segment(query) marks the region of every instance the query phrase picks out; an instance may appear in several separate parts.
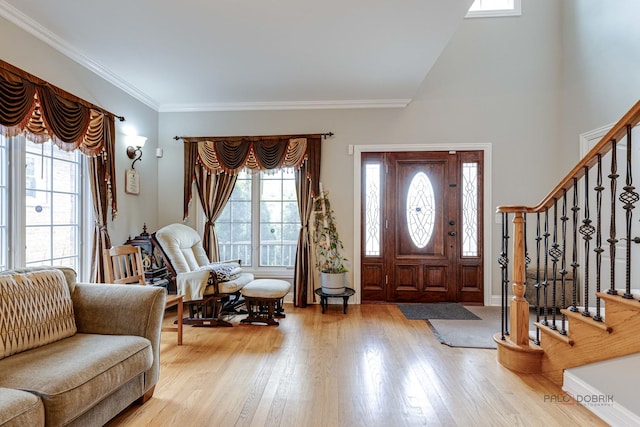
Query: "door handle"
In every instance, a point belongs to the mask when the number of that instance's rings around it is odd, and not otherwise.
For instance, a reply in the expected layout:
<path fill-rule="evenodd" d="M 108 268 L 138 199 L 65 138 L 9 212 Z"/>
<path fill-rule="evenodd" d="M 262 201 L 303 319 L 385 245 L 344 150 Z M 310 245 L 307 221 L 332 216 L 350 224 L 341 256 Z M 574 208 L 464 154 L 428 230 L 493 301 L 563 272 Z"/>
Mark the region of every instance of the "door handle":
<path fill-rule="evenodd" d="M 455 231 L 451 231 L 447 233 L 451 236 L 456 236 L 456 232 Z"/>

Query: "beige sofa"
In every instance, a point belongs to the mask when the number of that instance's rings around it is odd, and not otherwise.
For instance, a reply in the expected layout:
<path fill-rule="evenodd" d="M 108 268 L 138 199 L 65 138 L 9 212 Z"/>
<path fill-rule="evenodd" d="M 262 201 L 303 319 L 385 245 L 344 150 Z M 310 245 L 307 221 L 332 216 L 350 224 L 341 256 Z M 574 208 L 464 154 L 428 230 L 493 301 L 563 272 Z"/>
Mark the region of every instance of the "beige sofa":
<path fill-rule="evenodd" d="M 166 296 L 164 289 L 154 287 L 76 283 L 76 274 L 71 268 L 34 268 L 0 272 L 0 426 L 59 426 L 64 425 L 101 426 L 135 401 L 144 402 L 152 395 L 159 376 L 159 352 L 160 336 Z"/>

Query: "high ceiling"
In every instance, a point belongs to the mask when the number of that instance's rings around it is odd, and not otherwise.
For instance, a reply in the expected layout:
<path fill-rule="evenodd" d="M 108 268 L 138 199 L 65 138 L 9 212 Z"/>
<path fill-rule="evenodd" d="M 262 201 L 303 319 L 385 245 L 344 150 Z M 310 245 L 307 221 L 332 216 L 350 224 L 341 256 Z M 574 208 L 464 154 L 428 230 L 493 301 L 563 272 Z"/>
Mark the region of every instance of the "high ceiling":
<path fill-rule="evenodd" d="M 215 0 L 153 1 L 127 0 L 95 1 L 61 0 L 0 0 L 0 15 L 19 26 L 113 83 L 157 111 L 191 111 L 308 108 L 391 107 L 404 106 L 409 102 L 462 20 L 473 0 Z"/>

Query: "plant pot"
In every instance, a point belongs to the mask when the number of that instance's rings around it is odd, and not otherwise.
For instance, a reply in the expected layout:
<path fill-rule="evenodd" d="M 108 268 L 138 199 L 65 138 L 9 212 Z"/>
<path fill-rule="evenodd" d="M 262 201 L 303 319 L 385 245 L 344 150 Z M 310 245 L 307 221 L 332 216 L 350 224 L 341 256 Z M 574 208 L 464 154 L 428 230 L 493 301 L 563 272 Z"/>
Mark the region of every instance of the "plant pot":
<path fill-rule="evenodd" d="M 336 273 L 327 273 L 321 272 L 320 274 L 322 291 L 326 294 L 340 294 L 345 292 L 346 280 L 346 272 Z"/>

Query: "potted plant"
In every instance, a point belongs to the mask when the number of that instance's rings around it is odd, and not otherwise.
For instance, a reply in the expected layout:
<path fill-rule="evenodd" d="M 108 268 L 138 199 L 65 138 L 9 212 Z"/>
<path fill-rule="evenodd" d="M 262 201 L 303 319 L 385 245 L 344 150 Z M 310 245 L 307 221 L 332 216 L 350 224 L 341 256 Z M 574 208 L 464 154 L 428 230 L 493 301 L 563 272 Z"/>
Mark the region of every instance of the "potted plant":
<path fill-rule="evenodd" d="M 348 260 L 340 254 L 343 247 L 336 226 L 335 214 L 331 208 L 327 193 L 321 189 L 320 194 L 314 201 L 314 242 L 316 249 L 316 266 L 320 272 L 321 282 L 323 293 L 330 294 L 339 294 L 345 292 L 347 267 L 343 263 Z"/>

